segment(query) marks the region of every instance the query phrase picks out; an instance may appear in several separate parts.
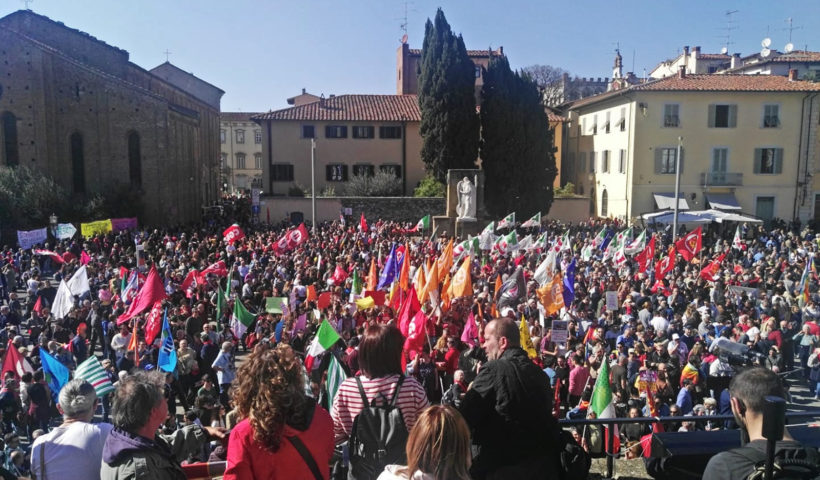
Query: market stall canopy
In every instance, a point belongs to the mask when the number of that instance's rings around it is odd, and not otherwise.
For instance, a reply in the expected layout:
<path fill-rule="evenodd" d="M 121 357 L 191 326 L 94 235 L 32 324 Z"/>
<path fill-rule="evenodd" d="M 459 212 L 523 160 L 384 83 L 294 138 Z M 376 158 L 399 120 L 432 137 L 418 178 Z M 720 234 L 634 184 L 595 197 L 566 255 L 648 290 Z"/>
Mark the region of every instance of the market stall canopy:
<path fill-rule="evenodd" d="M 674 196 L 674 192 L 662 192 L 658 193 L 653 193 L 654 198 L 657 208 L 661 210 L 666 209 L 674 209 L 675 205 Z M 689 206 L 681 191 L 678 198 L 678 210 L 688 210 Z"/>
<path fill-rule="evenodd" d="M 722 210 L 727 210 L 740 211 L 741 207 L 738 202 L 734 194 L 735 193 L 704 193 L 709 206 L 713 209 Z"/>
<path fill-rule="evenodd" d="M 762 223 L 762 219 L 734 212 L 726 212 L 713 209 L 708 210 L 697 210 L 679 211 L 678 216 L 678 224 L 687 224 L 710 223 L 714 221 L 718 223 L 722 223 L 726 221 L 754 223 Z M 647 213 L 640 216 L 646 223 L 658 223 L 671 224 L 674 220 L 674 212 L 666 210 L 666 211 Z"/>

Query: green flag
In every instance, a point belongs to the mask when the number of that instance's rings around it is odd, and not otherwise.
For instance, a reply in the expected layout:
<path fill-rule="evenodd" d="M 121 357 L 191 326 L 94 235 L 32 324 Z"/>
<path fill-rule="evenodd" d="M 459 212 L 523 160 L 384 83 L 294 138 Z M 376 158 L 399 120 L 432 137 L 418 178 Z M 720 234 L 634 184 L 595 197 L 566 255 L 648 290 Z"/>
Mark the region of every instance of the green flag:
<path fill-rule="evenodd" d="M 231 320 L 231 327 L 237 339 L 241 339 L 244 335 L 255 319 L 255 315 L 247 311 L 247 310 L 243 305 L 240 298 L 235 299 L 233 314 Z"/>
<path fill-rule="evenodd" d="M 481 234 L 482 235 L 489 234 L 493 234 L 495 230 L 495 222 L 493 221 L 488 224 L 483 230 Z"/>
<path fill-rule="evenodd" d="M 361 279 L 358 274 L 358 268 L 354 268 L 352 283 L 352 287 L 351 294 L 353 296 L 361 294 L 362 290 L 362 284 Z"/>
<path fill-rule="evenodd" d="M 413 230 L 425 229 L 429 229 L 431 225 L 431 217 L 428 213 L 428 215 L 426 215 L 418 221 Z"/>
<path fill-rule="evenodd" d="M 595 412 L 597 418 L 610 418 L 615 416 L 612 400 L 612 392 L 610 383 L 609 366 L 608 362 L 605 358 L 599 371 L 590 402 L 590 409 Z"/>
<path fill-rule="evenodd" d="M 498 222 L 497 227 L 498 228 L 506 228 L 504 227 L 510 228 L 514 227 L 515 221 L 515 212 L 512 212 Z"/>
<path fill-rule="evenodd" d="M 347 377 L 335 355 L 331 355 L 330 362 L 328 366 L 326 381 L 326 387 L 328 399 L 328 404 L 332 406 L 332 404 L 340 385 Z"/>

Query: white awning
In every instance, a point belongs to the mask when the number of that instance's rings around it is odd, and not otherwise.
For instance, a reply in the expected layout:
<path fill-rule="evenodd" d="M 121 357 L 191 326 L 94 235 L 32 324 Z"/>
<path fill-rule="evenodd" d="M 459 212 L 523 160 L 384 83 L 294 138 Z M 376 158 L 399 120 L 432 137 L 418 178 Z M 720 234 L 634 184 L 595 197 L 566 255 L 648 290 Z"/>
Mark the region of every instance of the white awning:
<path fill-rule="evenodd" d="M 674 200 L 674 192 L 663 192 L 659 193 L 653 193 L 655 202 L 658 209 L 674 209 L 675 205 Z M 688 210 L 689 207 L 683 193 L 681 192 L 678 199 L 678 210 Z"/>
<path fill-rule="evenodd" d="M 733 193 L 706 193 L 705 196 L 708 203 L 711 208 L 721 210 L 741 210 L 741 207 Z"/>
<path fill-rule="evenodd" d="M 643 220 L 648 223 L 653 223 L 672 224 L 674 221 L 674 211 L 665 210 L 667 211 L 649 213 L 641 215 Z M 693 224 L 710 223 L 711 219 L 688 212 L 679 211 L 678 216 L 678 224 Z"/>

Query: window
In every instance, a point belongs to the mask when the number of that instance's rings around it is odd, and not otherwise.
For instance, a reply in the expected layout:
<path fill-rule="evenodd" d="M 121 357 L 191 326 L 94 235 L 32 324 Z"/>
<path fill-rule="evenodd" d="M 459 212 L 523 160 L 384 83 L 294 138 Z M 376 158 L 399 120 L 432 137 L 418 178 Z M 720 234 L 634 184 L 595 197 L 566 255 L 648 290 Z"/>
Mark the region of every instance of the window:
<path fill-rule="evenodd" d="M 402 139 L 402 128 L 399 126 L 380 126 L 379 129 L 379 134 L 380 138 L 385 139 Z"/>
<path fill-rule="evenodd" d="M 579 155 L 579 171 L 582 173 L 586 172 L 586 168 L 587 154 L 586 152 L 580 152 Z"/>
<path fill-rule="evenodd" d="M 380 171 L 385 173 L 392 174 L 397 178 L 401 178 L 401 166 L 393 164 L 386 164 L 379 167 Z"/>
<path fill-rule="evenodd" d="M 245 161 L 246 157 L 245 153 L 237 153 L 236 156 L 236 169 L 245 169 Z"/>
<path fill-rule="evenodd" d="M 608 193 L 606 189 L 605 188 L 602 192 L 601 199 L 601 216 L 603 217 L 607 217 L 608 215 Z"/>
<path fill-rule="evenodd" d="M 255 169 L 262 169 L 262 154 L 260 153 L 255 153 L 254 156 L 254 161 Z"/>
<path fill-rule="evenodd" d="M 85 193 L 84 157 L 84 143 L 82 135 L 76 132 L 70 136 L 70 150 L 72 162 L 72 180 L 74 193 Z"/>
<path fill-rule="evenodd" d="M 220 143 L 225 144 L 226 142 L 226 131 L 223 129 L 221 129 L 220 132 Z"/>
<path fill-rule="evenodd" d="M 271 180 L 275 182 L 292 182 L 294 178 L 294 166 L 291 164 L 286 164 L 283 163 L 279 164 L 275 164 L 271 165 Z"/>
<path fill-rule="evenodd" d="M 677 147 L 659 147 L 655 149 L 655 174 L 676 174 Z M 681 155 L 681 171 L 683 168 L 683 155 Z"/>
<path fill-rule="evenodd" d="M 626 108 L 621 108 L 620 113 L 619 127 L 621 132 L 625 132 L 626 109 Z"/>
<path fill-rule="evenodd" d="M 141 152 L 140 137 L 137 132 L 131 132 L 128 136 L 128 148 L 129 170 L 129 177 L 131 185 L 137 188 L 141 187 L 142 182 L 141 169 Z"/>
<path fill-rule="evenodd" d="M 476 65 L 475 68 L 475 78 L 480 78 L 481 74 L 481 69 L 483 68 L 479 65 Z"/>
<path fill-rule="evenodd" d="M 714 173 L 725 174 L 728 170 L 728 159 L 729 149 L 725 147 L 717 147 L 712 149 L 712 155 L 711 172 Z"/>
<path fill-rule="evenodd" d="M 737 120 L 737 105 L 721 104 L 712 104 L 709 107 L 708 127 L 713 128 L 735 128 Z"/>
<path fill-rule="evenodd" d="M 224 169 L 228 167 L 228 155 L 224 152 L 220 154 L 220 164 L 222 169 Z"/>
<path fill-rule="evenodd" d="M 601 155 L 601 172 L 604 173 L 609 173 L 609 169 L 610 151 L 608 150 L 604 150 Z"/>
<path fill-rule="evenodd" d="M 610 112 L 606 112 L 606 119 L 604 127 L 605 131 L 606 134 L 610 133 L 610 119 L 611 117 Z"/>
<path fill-rule="evenodd" d="M 254 140 L 255 144 L 261 144 L 262 142 L 262 131 L 260 130 L 255 130 L 254 133 Z"/>
<path fill-rule="evenodd" d="M 17 120 L 14 114 L 10 112 L 4 112 L 0 118 L 0 132 L 2 133 L 4 161 L 7 166 L 14 166 L 19 164 L 19 157 L 17 131 Z"/>
<path fill-rule="evenodd" d="M 370 139 L 374 138 L 374 130 L 375 130 L 373 126 L 355 126 L 352 128 L 353 138 L 360 139 Z"/>
<path fill-rule="evenodd" d="M 597 134 L 598 127 L 597 122 L 598 124 L 598 119 L 597 115 L 594 115 L 593 117 L 592 134 L 595 135 Z"/>
<path fill-rule="evenodd" d="M 330 125 L 325 127 L 325 138 L 335 138 L 337 139 L 342 138 L 347 138 L 347 126 L 338 126 Z"/>
<path fill-rule="evenodd" d="M 343 164 L 332 164 L 326 166 L 326 181 L 333 182 L 338 182 L 347 181 L 348 177 L 348 166 Z"/>
<path fill-rule="evenodd" d="M 778 174 L 782 173 L 782 166 L 783 148 L 755 148 L 754 169 L 754 173 L 759 174 Z"/>
<path fill-rule="evenodd" d="M 763 128 L 776 128 L 780 126 L 779 115 L 779 105 L 773 104 L 768 105 L 764 105 L 763 120 Z"/>
<path fill-rule="evenodd" d="M 245 140 L 244 130 L 235 130 L 235 136 L 236 140 L 235 140 L 237 144 L 242 144 L 246 141 Z"/>
<path fill-rule="evenodd" d="M 589 172 L 591 173 L 595 173 L 596 163 L 596 152 L 593 151 L 589 153 Z"/>
<path fill-rule="evenodd" d="M 626 173 L 626 150 L 622 148 L 619 152 L 619 160 L 618 173 Z"/>
<path fill-rule="evenodd" d="M 675 128 L 680 126 L 679 113 L 679 104 L 664 104 L 664 115 L 663 126 L 667 128 Z"/>
<path fill-rule="evenodd" d="M 353 176 L 362 176 L 373 177 L 375 174 L 375 169 L 373 165 L 367 164 L 358 164 L 353 166 Z"/>
<path fill-rule="evenodd" d="M 308 139 L 309 138 L 315 138 L 315 127 L 312 125 L 302 125 L 302 138 Z"/>

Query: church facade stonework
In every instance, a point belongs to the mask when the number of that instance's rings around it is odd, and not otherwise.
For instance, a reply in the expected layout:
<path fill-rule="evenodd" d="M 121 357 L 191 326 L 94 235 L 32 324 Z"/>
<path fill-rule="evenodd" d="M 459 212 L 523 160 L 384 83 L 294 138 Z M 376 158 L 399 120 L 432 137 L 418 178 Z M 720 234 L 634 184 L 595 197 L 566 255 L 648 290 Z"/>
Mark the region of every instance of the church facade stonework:
<path fill-rule="evenodd" d="M 68 192 L 80 198 L 114 187 L 139 189 L 145 208 L 145 218 L 139 219 L 141 225 L 166 225 L 199 220 L 202 207 L 218 201 L 219 177 L 219 118 L 221 90 L 167 62 L 150 71 L 130 62 L 128 52 L 109 45 L 91 36 L 29 11 L 21 10 L 0 19 L 0 166 L 21 165 L 38 169 L 52 177 Z"/>

